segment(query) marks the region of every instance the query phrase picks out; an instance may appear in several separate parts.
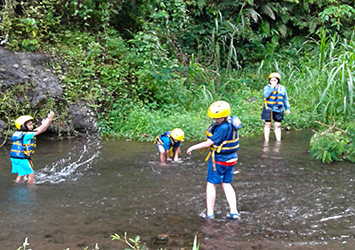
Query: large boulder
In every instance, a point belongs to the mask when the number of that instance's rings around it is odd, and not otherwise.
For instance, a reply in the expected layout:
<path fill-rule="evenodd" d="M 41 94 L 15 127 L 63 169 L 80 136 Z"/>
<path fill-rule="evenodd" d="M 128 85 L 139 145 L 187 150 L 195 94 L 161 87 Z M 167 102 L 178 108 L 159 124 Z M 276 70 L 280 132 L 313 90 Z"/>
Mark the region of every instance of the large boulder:
<path fill-rule="evenodd" d="M 4 121 L 0 120 L 0 138 L 4 137 L 3 136 L 4 129 L 6 128 L 6 123 Z"/>
<path fill-rule="evenodd" d="M 50 59 L 44 53 L 13 52 L 0 47 L 0 86 L 7 90 L 13 86 L 27 83 L 31 83 L 31 86 L 25 95 L 30 99 L 31 109 L 41 108 L 40 103 L 44 103 L 50 99 L 54 99 L 56 102 L 63 101 L 62 97 L 63 93 L 62 83 L 58 78 L 48 67 L 50 64 Z M 54 130 L 61 132 L 79 132 L 79 134 L 84 133 L 97 133 L 97 122 L 95 114 L 90 107 L 83 102 L 80 102 L 69 105 L 68 109 L 69 121 L 61 121 L 62 124 L 66 123 L 63 127 L 58 124 L 53 126 Z M 5 128 L 5 124 L 0 122 L 0 138 Z M 56 113 L 56 109 L 52 111 Z M 67 131 L 68 127 L 70 131 Z"/>
<path fill-rule="evenodd" d="M 0 78 L 2 86 L 8 86 L 22 84 L 28 82 L 32 83 L 34 87 L 28 91 L 27 96 L 30 98 L 32 107 L 34 107 L 43 100 L 50 98 L 60 97 L 63 93 L 62 85 L 55 74 L 43 67 L 43 65 L 48 64 L 48 59 L 44 54 L 23 52 L 15 53 L 0 47 Z"/>
<path fill-rule="evenodd" d="M 78 133 L 90 134 L 95 133 L 98 131 L 97 122 L 96 116 L 92 109 L 85 103 L 83 102 L 78 102 L 78 103 L 70 105 L 68 109 L 68 114 L 71 120 L 69 125 L 70 125 L 71 130 L 74 130 L 80 132 Z"/>

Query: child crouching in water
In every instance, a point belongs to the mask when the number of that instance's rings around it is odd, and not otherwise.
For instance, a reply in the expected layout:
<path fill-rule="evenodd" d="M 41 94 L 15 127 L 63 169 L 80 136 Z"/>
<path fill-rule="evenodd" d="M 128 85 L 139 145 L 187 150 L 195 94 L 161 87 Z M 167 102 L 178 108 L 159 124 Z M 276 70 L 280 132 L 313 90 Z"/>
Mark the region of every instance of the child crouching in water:
<path fill-rule="evenodd" d="M 162 134 L 161 135 L 156 137 L 154 143 L 157 144 L 158 149 L 161 163 L 164 163 L 168 161 L 178 161 L 178 159 L 181 149 L 181 141 L 182 141 L 184 137 L 184 133 L 182 129 L 178 128 L 175 128 L 171 131 L 167 131 Z"/>

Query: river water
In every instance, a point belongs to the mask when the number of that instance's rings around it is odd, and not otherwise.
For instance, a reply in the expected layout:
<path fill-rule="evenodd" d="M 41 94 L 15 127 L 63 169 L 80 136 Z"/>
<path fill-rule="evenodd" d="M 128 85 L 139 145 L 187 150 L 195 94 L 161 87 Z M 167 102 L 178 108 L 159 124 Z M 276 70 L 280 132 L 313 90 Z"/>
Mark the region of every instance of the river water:
<path fill-rule="evenodd" d="M 196 235 L 202 249 L 355 249 L 355 197 L 354 192 L 355 164 L 347 162 L 324 164 L 312 159 L 308 153 L 311 131 L 284 133 L 282 144 L 271 142 L 265 146 L 261 137 L 240 138 L 239 160 L 235 169 L 233 184 L 237 194 L 238 207 L 242 217 L 240 221 L 231 221 L 224 218 L 229 209 L 221 187 L 217 187 L 216 220 L 208 221 L 201 217 L 205 212 L 205 192 L 207 165 L 204 161 L 205 155 L 195 151 L 188 157 L 185 152 L 192 143 L 184 142 L 181 162 L 161 166 L 158 161 L 158 154 L 154 144 L 145 142 L 103 140 L 93 137 L 65 140 L 50 139 L 44 135 L 39 136 L 33 160 L 37 185 L 13 184 L 16 175 L 11 174 L 9 155 L 10 146 L 0 148 L 0 249 L 18 249 L 28 236 L 29 249 L 35 250 L 50 249 L 94 249 L 96 242 L 101 249 L 124 249 L 128 246 L 120 241 L 111 241 L 111 235 L 117 233 L 122 235 L 127 232 L 128 237 L 135 238 L 137 234 L 148 249 L 191 249 L 193 240 Z M 162 240 L 160 234 L 166 235 Z"/>

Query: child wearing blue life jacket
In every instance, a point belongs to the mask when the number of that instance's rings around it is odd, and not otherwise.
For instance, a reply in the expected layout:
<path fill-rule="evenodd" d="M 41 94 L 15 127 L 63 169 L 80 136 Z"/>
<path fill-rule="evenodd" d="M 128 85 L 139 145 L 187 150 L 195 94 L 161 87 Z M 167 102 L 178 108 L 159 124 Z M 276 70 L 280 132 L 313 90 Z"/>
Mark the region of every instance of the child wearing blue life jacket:
<path fill-rule="evenodd" d="M 33 166 L 31 158 L 33 152 L 36 146 L 34 137 L 46 131 L 53 119 L 54 114 L 51 110 L 46 119 L 42 120 L 42 124 L 38 128 L 34 129 L 32 120 L 35 119 L 29 115 L 21 116 L 15 121 L 15 125 L 18 130 L 12 135 L 12 141 L 13 141 L 10 153 L 10 158 L 12 165 L 12 173 L 18 174 L 15 180 L 16 184 L 17 183 L 21 182 L 26 175 L 28 177 L 27 182 L 30 183 L 35 183 L 34 175 Z"/>
<path fill-rule="evenodd" d="M 276 141 L 281 141 L 281 123 L 284 118 L 284 110 L 286 110 L 286 115 L 290 115 L 290 106 L 286 89 L 283 85 L 280 84 L 281 80 L 281 77 L 279 73 L 274 72 L 269 75 L 269 83 L 264 87 L 263 92 L 264 101 L 263 110 L 261 115 L 261 119 L 265 120 L 264 132 L 264 136 L 265 142 L 268 142 L 271 128 L 272 121 L 274 121 L 274 130 Z"/>
<path fill-rule="evenodd" d="M 157 144 L 158 149 L 161 163 L 165 163 L 167 161 L 171 161 L 170 157 L 172 157 L 172 161 L 178 161 L 178 158 L 180 153 L 181 141 L 182 141 L 184 137 L 184 133 L 182 129 L 178 128 L 175 128 L 171 131 L 167 131 L 162 134 L 161 135 L 156 137 L 154 143 Z"/>
<path fill-rule="evenodd" d="M 211 124 L 206 133 L 206 141 L 196 144 L 188 148 L 187 153 L 190 155 L 192 151 L 206 148 L 210 148 L 210 152 L 206 159 L 208 162 L 208 168 L 206 192 L 207 213 L 205 218 L 212 219 L 215 217 L 214 212 L 214 208 L 216 196 L 216 185 L 221 184 L 225 194 L 229 207 L 229 212 L 226 218 L 235 220 L 239 219 L 240 215 L 237 209 L 236 196 L 233 186 L 231 184 L 235 165 L 238 159 L 237 152 L 239 148 L 239 138 L 238 131 L 242 125 L 238 117 L 234 117 L 230 116 L 231 110 L 229 103 L 222 101 L 217 101 L 212 103 L 208 109 L 207 115 L 212 118 L 215 122 Z"/>

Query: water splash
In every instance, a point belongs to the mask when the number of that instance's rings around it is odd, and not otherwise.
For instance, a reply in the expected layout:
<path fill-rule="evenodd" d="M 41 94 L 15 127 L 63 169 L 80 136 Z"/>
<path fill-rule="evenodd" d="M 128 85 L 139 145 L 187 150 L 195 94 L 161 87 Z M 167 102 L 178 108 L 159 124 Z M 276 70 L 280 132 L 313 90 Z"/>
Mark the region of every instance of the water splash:
<path fill-rule="evenodd" d="M 39 170 L 35 172 L 35 183 L 37 184 L 50 183 L 55 184 L 71 180 L 71 181 L 75 181 L 87 171 L 92 165 L 96 158 L 98 158 L 101 146 L 99 138 L 86 138 L 85 142 L 75 145 L 71 148 L 71 152 L 68 153 L 68 157 L 59 159 L 58 161 L 54 162 L 50 165 L 46 165 L 44 168 Z"/>

